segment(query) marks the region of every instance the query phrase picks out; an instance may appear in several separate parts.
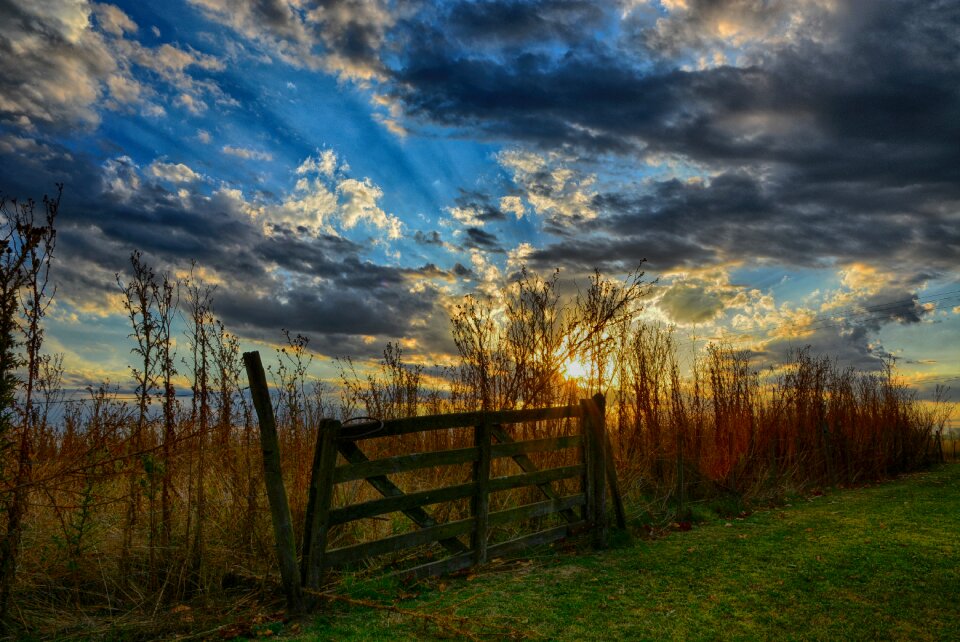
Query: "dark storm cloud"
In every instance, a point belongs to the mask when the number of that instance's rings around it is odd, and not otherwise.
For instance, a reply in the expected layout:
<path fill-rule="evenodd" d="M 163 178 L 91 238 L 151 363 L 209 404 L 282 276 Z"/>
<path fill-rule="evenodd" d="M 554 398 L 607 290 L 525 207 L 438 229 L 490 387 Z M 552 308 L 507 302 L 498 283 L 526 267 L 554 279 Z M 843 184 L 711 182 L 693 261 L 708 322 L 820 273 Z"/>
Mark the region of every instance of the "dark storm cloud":
<path fill-rule="evenodd" d="M 455 276 L 462 278 L 473 278 L 475 274 L 473 270 L 457 262 L 454 266 L 452 271 Z"/>
<path fill-rule="evenodd" d="M 462 247 L 469 249 L 478 249 L 490 252 L 502 253 L 504 251 L 499 241 L 496 236 L 482 229 L 474 227 L 470 227 L 465 230 L 466 238 Z"/>
<path fill-rule="evenodd" d="M 465 190 L 461 188 L 458 195 L 454 201 L 457 207 L 472 210 L 474 218 L 482 222 L 501 221 L 506 219 L 506 214 L 494 203 L 490 194 L 474 191 Z"/>
<path fill-rule="evenodd" d="M 439 19 L 453 37 L 466 44 L 483 47 L 493 45 L 504 47 L 526 46 L 534 39 L 541 41 L 576 42 L 588 37 L 589 30 L 600 26 L 607 19 L 601 6 L 594 2 L 573 0 L 559 1 L 544 0 L 531 2 L 517 0 L 506 2 L 457 2 Z"/>
<path fill-rule="evenodd" d="M 533 253 L 533 260 L 544 267 L 557 260 L 558 264 L 589 268 L 591 261 L 600 261 L 597 266 L 620 267 L 648 257 L 651 269 L 661 270 L 728 260 L 751 260 L 803 267 L 825 266 L 853 261 L 886 262 L 914 277 L 913 284 L 955 269 L 960 243 L 960 226 L 955 224 L 957 203 L 940 201 L 918 189 L 880 189 L 857 199 L 856 188 L 847 184 L 821 185 L 814 201 L 807 188 L 775 181 L 765 181 L 740 171 L 718 175 L 708 182 L 662 181 L 643 191 L 608 192 L 597 196 L 593 203 L 604 214 L 589 225 L 593 237 L 586 240 L 576 237 L 546 245 Z"/>
<path fill-rule="evenodd" d="M 601 151 L 639 149 L 685 154 L 697 160 L 752 160 L 809 163 L 834 159 L 821 173 L 835 177 L 835 168 L 846 167 L 845 178 L 865 170 L 871 178 L 884 163 L 905 166 L 917 153 L 953 153 L 949 140 L 960 132 L 956 118 L 960 11 L 953 3 L 849 2 L 825 35 L 837 38 L 829 44 L 797 37 L 743 68 L 724 66 L 697 71 L 639 64 L 615 45 L 594 43 L 560 57 L 538 52 L 537 34 L 531 33 L 527 55 L 503 60 L 456 47 L 440 32 L 416 32 L 408 57 L 394 72 L 400 86 L 396 91 L 412 114 L 451 125 L 473 125 L 492 133 L 551 146 L 568 142 Z M 875 147 L 897 152 L 892 159 L 866 158 L 862 152 Z M 910 143 L 907 150 L 890 143 Z M 955 176 L 956 168 L 941 168 Z"/>
<path fill-rule="evenodd" d="M 438 231 L 424 232 L 418 229 L 413 236 L 414 240 L 417 244 L 424 245 L 433 245 L 442 246 L 444 243 Z"/>
<path fill-rule="evenodd" d="M 497 57 L 422 23 L 406 58 L 395 67 L 395 95 L 412 117 L 549 149 L 566 148 L 586 159 L 666 157 L 707 169 L 713 178 L 700 184 L 671 180 L 600 191 L 595 202 L 606 216 L 582 228 L 599 236 L 542 247 L 533 257 L 539 263 L 625 265 L 645 256 L 665 268 L 707 260 L 766 259 L 801 266 L 819 266 L 850 261 L 893 262 L 912 271 L 934 274 L 955 269 L 960 247 L 960 11 L 956 2 L 851 1 L 825 12 L 814 3 L 763 2 L 759 13 L 753 3 L 732 0 L 725 2 L 695 2 L 665 21 L 644 23 L 621 42 L 591 42 L 557 55 L 534 30 L 525 31 L 528 45 L 522 55 Z M 738 66 L 684 69 L 669 54 L 706 48 L 707 26 L 727 17 L 737 20 L 747 50 Z M 482 30 L 493 30 L 494 8 L 486 4 L 457 11 L 483 11 Z M 505 14 L 518 9 L 512 4 L 500 8 Z"/>
<path fill-rule="evenodd" d="M 797 22 L 823 20 L 830 10 L 807 0 L 695 0 L 686 0 L 682 7 L 666 16 L 660 17 L 652 28 L 647 25 L 640 27 L 635 35 L 649 50 L 663 56 L 680 56 L 689 52 L 708 53 L 728 45 L 727 41 L 732 35 L 741 41 L 763 44 L 782 39 Z M 637 20 L 627 20 L 636 24 Z"/>

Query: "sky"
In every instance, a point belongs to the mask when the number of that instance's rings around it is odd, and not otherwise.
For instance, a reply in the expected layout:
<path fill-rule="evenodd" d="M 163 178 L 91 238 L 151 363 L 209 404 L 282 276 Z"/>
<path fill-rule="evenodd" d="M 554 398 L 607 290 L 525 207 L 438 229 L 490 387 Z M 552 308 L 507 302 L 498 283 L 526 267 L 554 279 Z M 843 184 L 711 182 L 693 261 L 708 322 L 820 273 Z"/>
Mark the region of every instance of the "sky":
<path fill-rule="evenodd" d="M 927 398 L 937 384 L 960 384 L 960 4 L 955 1 L 846 0 L 545 0 L 421 2 L 410 0 L 178 0 L 96 3 L 79 0 L 0 0 L 0 190 L 5 197 L 37 198 L 64 183 L 54 274 L 58 290 L 47 321 L 47 350 L 63 353 L 70 384 L 129 383 L 129 331 L 116 280 L 136 248 L 156 269 L 184 275 L 192 259 L 214 291 L 215 313 L 250 346 L 277 344 L 283 328 L 307 335 L 320 363 L 339 355 L 374 360 L 388 341 L 400 341 L 411 358 L 437 362 L 453 352 L 447 312 L 466 291 L 497 295 L 521 265 L 581 282 L 595 268 L 617 277 L 643 264 L 648 280 L 659 279 L 643 314 L 701 338 L 721 337 L 775 364 L 801 345 L 867 371 L 893 355 L 905 379 Z"/>

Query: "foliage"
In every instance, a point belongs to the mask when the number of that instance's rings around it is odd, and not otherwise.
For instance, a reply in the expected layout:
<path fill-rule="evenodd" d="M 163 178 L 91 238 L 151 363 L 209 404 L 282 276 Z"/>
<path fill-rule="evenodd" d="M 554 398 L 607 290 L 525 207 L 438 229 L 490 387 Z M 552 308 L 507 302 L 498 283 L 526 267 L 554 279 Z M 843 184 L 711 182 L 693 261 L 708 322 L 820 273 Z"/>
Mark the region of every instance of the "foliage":
<path fill-rule="evenodd" d="M 919 468 L 931 459 L 942 420 L 923 411 L 892 371 L 860 374 L 803 350 L 776 372 L 754 372 L 748 354 L 715 344 L 698 351 L 688 371 L 683 370 L 679 344 L 672 329 L 640 321 L 639 312 L 652 287 L 638 270 L 619 281 L 594 272 L 582 290 L 571 289 L 556 272 L 544 277 L 522 269 L 496 297 L 466 296 L 451 313 L 451 333 L 457 352 L 455 361 L 434 367 L 412 359 L 398 343 L 389 343 L 373 367 L 339 358 L 340 379 L 333 391 L 312 377 L 309 338 L 286 331 L 271 368 L 284 478 L 296 530 L 302 529 L 316 428 L 323 416 L 385 418 L 468 410 L 537 407 L 571 403 L 600 390 L 607 394 L 607 420 L 621 484 L 637 518 L 651 529 L 695 515 L 719 514 L 808 488 L 887 477 Z M 149 266 L 142 254 L 132 254 L 129 274 L 116 277 L 130 318 L 135 398 L 130 405 L 108 384 L 92 388 L 85 404 L 66 403 L 61 426 L 8 413 L 8 435 L 29 425 L 31 478 L 27 487 L 36 507 L 22 523 L 23 553 L 19 559 L 18 604 L 32 605 L 23 623 L 32 627 L 64 604 L 89 613 L 110 604 L 109 620 L 121 612 L 141 621 L 183 606 L 210 601 L 228 586 L 262 593 L 276 571 L 258 440 L 242 375 L 239 339 L 215 317 L 214 287 L 203 282 L 196 267 L 182 280 Z M 366 454 L 371 458 L 472 445 L 463 430 L 378 439 Z M 351 524 L 331 531 L 330 544 L 341 546 L 398 532 L 405 520 L 391 518 Z M 401 473 L 392 479 L 407 492 L 445 485 L 470 473 L 464 466 Z M 62 400 L 62 360 L 38 356 L 34 390 L 44 400 Z M 375 493 L 360 481 L 337 485 L 334 504 L 372 499 Z M 552 436 L 563 426 L 543 422 L 519 427 L 521 438 Z M 5 358 L 11 378 L 23 355 L 9 342 Z M 466 504 L 433 514 L 439 522 L 465 516 Z M 497 498 L 499 508 L 534 498 L 511 493 Z M 190 403 L 179 404 L 175 388 L 190 391 Z M 178 343 L 174 325 L 181 318 L 186 341 Z M 578 377 L 570 374 L 571 363 L 584 365 Z M 4 469 L 4 489 L 13 477 Z M 24 385 L 9 377 L 11 390 Z M 17 458 L 4 454 L 5 466 Z"/>

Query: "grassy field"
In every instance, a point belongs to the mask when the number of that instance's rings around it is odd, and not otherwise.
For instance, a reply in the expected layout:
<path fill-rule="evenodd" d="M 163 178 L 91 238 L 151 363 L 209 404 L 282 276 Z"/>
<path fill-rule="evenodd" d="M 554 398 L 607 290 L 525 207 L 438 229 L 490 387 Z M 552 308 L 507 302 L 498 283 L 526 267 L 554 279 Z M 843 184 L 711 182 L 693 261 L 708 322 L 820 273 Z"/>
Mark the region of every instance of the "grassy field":
<path fill-rule="evenodd" d="M 738 518 L 715 517 L 687 532 L 670 532 L 654 538 L 614 534 L 612 548 L 597 554 L 576 543 L 538 552 L 524 560 L 492 563 L 474 574 L 404 586 L 382 580 L 348 581 L 339 593 L 352 600 L 375 602 L 380 608 L 341 602 L 328 603 L 322 615 L 300 629 L 300 640 L 375 640 L 513 637 L 574 640 L 649 639 L 960 639 L 960 466 L 952 464 L 877 485 L 833 491 L 821 496 L 794 499 L 785 505 Z"/>

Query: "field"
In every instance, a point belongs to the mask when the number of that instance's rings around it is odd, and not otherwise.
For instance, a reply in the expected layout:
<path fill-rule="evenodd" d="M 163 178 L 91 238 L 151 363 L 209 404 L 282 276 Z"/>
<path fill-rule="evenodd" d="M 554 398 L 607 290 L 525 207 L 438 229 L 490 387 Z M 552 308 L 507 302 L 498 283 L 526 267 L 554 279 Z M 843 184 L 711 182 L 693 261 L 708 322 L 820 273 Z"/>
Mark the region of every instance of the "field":
<path fill-rule="evenodd" d="M 706 520 L 687 532 L 659 532 L 652 537 L 634 523 L 630 537 L 623 535 L 607 552 L 593 553 L 572 543 L 519 560 L 494 563 L 476 573 L 405 587 L 382 580 L 347 580 L 338 593 L 354 600 L 375 602 L 380 608 L 332 601 L 315 621 L 302 627 L 298 640 L 381 640 L 449 638 L 492 635 L 542 639 L 960 639 L 960 542 L 960 466 L 950 464 L 878 484 L 789 499 L 783 504 L 740 517 L 713 515 L 701 507 Z M 276 626 L 276 633 L 292 629 Z"/>
<path fill-rule="evenodd" d="M 41 289 L 49 263 L 40 259 L 8 289 L 6 322 L 0 319 L 0 389 L 0 633 L 15 638 L 131 639 L 236 635 L 269 630 L 277 620 L 273 589 L 278 570 L 257 427 L 241 357 L 241 341 L 214 315 L 213 288 L 199 279 L 156 272 L 134 251 L 129 275 L 117 281 L 130 321 L 132 395 L 106 383 L 88 389 L 88 399 L 66 398 L 64 356 L 44 353 L 42 313 L 50 295 Z M 637 514 L 636 528 L 657 534 L 666 524 L 698 522 L 713 512 L 733 512 L 825 487 L 862 484 L 924 469 L 945 454 L 937 446 L 949 413 L 947 404 L 924 404 L 889 363 L 861 372 L 804 348 L 773 367 L 761 367 L 752 353 L 721 342 L 684 346 L 673 328 L 640 316 L 650 286 L 639 271 L 620 281 L 595 273 L 585 291 L 563 296 L 558 274 L 545 278 L 522 270 L 500 301 L 468 294 L 450 313 L 450 335 L 457 352 L 445 363 L 428 365 L 389 342 L 377 364 L 337 359 L 338 380 L 323 380 L 310 373 L 314 355 L 307 337 L 283 331 L 284 341 L 267 364 L 279 443 L 279 465 L 290 504 L 293 539 L 302 549 L 312 453 L 321 419 L 391 419 L 453 412 L 531 409 L 569 404 L 606 390 L 606 427 L 621 488 Z M 581 590 L 637 608 L 638 618 L 617 617 L 619 625 L 648 619 L 623 576 L 604 586 L 603 560 L 630 559 L 684 569 L 679 560 L 643 554 L 644 544 L 604 557 L 588 557 L 569 568 L 572 592 L 562 584 L 514 587 L 537 598 L 511 606 L 524 616 L 542 608 L 570 619 L 570 631 L 548 617 L 491 631 L 494 636 L 532 631 L 547 636 L 577 635 L 577 614 L 591 612 Z M 385 438 L 364 454 L 372 459 L 470 446 L 463 431 L 437 431 Z M 340 548 L 399 533 L 394 518 L 353 520 L 329 531 L 328 544 Z M 404 493 L 425 492 L 465 478 L 463 465 L 403 472 L 392 479 Z M 373 498 L 377 493 L 358 479 L 335 488 L 332 509 Z M 462 626 L 448 624 L 453 603 L 417 604 L 421 619 L 463 635 Z M 517 424 L 523 440 L 567 435 L 562 421 Z M 469 508 L 464 503 L 433 508 L 438 523 L 466 518 Z M 466 607 L 479 613 L 499 592 L 493 584 Z M 536 501 L 511 492 L 501 497 L 497 511 Z M 350 590 L 357 580 L 331 578 L 330 591 Z M 23 311 L 11 303 L 26 292 L 35 298 Z M 703 580 L 683 577 L 679 586 L 702 586 Z M 625 564 L 620 572 L 638 576 L 641 567 Z M 642 587 L 637 595 L 659 595 L 655 587 Z M 695 543 L 683 560 L 699 559 Z M 181 323 L 188 343 L 176 338 Z"/>

